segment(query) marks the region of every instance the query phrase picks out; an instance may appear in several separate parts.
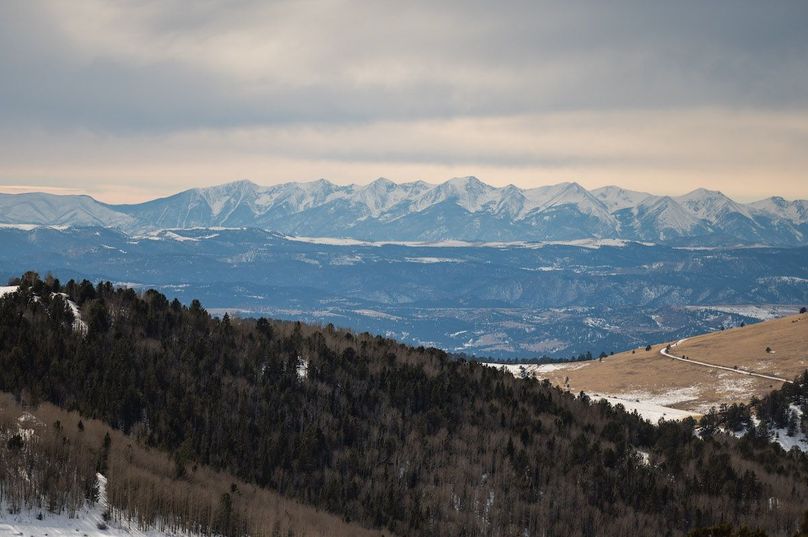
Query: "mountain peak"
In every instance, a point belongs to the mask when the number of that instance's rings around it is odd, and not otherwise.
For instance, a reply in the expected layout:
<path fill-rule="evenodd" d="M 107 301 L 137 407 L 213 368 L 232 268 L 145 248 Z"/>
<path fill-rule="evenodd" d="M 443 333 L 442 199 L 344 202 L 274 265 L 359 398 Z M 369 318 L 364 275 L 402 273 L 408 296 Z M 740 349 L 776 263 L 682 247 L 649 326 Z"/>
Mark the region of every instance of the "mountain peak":
<path fill-rule="evenodd" d="M 585 191 L 585 190 L 578 182 L 574 181 L 570 181 L 562 183 L 567 191 L 577 191 L 575 192 Z"/>
<path fill-rule="evenodd" d="M 719 191 L 702 188 L 698 188 L 688 193 L 674 199 L 687 210 L 696 217 L 710 221 L 716 221 L 731 213 L 737 213 L 749 219 L 753 219 L 748 207 L 740 205 Z"/>
<path fill-rule="evenodd" d="M 389 190 L 399 187 L 396 183 L 388 179 L 383 177 L 379 177 L 373 181 L 368 184 L 365 188 L 370 189 L 380 189 Z"/>
<path fill-rule="evenodd" d="M 258 185 L 250 180 L 246 179 L 241 179 L 225 183 L 204 187 L 199 187 L 191 190 L 199 192 L 225 192 L 241 190 L 247 188 L 251 188 L 253 189 L 258 187 Z"/>
<path fill-rule="evenodd" d="M 457 177 L 450 179 L 443 184 L 447 185 L 469 187 L 486 187 L 491 188 L 491 187 L 476 177 L 472 176 L 466 176 L 464 177 Z"/>
<path fill-rule="evenodd" d="M 592 190 L 591 194 L 606 206 L 611 213 L 620 210 L 637 206 L 650 198 L 657 198 L 647 193 L 629 190 L 618 186 L 611 185 Z"/>
<path fill-rule="evenodd" d="M 259 186 L 251 180 L 246 178 L 244 179 L 236 180 L 229 183 L 227 183 L 227 185 L 238 186 Z"/>

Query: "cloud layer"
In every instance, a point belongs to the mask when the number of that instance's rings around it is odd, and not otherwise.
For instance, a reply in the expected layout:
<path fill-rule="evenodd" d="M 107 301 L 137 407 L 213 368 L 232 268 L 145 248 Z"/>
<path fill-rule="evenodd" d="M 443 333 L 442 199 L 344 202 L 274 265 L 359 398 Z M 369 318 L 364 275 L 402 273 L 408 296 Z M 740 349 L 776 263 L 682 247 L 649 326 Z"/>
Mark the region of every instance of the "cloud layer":
<path fill-rule="evenodd" d="M 340 182 L 366 182 L 380 175 L 401 180 L 475 174 L 494 184 L 516 183 L 526 186 L 575 178 L 589 187 L 614 182 L 673 194 L 695 185 L 722 189 L 742 199 L 774 194 L 807 198 L 808 94 L 808 5 L 803 2 L 609 2 L 397 2 L 319 1 L 287 2 L 215 2 L 143 1 L 23 2 L 0 3 L 0 185 L 48 185 L 77 188 L 118 201 L 244 177 L 267 183 L 324 176 Z"/>

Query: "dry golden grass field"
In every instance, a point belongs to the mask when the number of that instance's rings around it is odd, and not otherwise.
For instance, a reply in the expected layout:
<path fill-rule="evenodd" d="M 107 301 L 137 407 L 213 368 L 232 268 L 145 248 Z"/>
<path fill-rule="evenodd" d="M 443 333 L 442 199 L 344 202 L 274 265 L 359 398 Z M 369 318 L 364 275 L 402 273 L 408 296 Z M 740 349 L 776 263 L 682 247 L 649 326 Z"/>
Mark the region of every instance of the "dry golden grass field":
<path fill-rule="evenodd" d="M 656 405 L 697 415 L 723 403 L 748 402 L 753 395 L 760 396 L 775 388 L 782 386 L 782 382 L 745 375 L 738 372 L 703 366 L 662 356 L 660 352 L 671 342 L 661 342 L 648 351 L 643 348 L 634 349 L 597 361 L 524 367 L 526 373 L 570 389 L 574 393 L 583 391 L 591 395 L 606 396 L 619 402 L 624 401 L 630 411 L 633 403 Z M 690 359 L 765 374 L 791 379 L 808 369 L 808 314 L 800 314 L 691 338 L 672 348 L 670 353 Z M 682 413 L 668 412 L 666 417 L 681 417 Z M 518 366 L 510 366 L 511 370 L 518 374 Z"/>

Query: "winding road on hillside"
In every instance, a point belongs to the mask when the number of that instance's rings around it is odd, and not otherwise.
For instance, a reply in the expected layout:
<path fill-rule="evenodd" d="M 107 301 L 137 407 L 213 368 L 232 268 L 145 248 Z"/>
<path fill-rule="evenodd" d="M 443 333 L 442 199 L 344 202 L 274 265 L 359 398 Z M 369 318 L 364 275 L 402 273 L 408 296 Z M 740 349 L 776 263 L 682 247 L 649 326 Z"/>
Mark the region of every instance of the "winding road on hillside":
<path fill-rule="evenodd" d="M 669 350 L 679 346 L 690 338 L 684 338 L 666 347 L 661 348 L 659 353 L 663 356 L 684 362 L 701 366 L 725 370 L 743 375 L 750 376 L 787 383 L 791 383 L 792 381 L 784 378 L 750 371 L 734 367 L 730 367 L 681 357 L 670 353 Z"/>

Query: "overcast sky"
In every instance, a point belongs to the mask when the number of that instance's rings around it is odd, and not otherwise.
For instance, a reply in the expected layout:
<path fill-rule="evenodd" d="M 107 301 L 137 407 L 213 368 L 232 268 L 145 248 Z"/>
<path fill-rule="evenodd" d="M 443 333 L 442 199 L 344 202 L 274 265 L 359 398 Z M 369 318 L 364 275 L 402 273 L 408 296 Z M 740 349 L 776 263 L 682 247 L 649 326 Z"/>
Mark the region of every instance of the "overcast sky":
<path fill-rule="evenodd" d="M 357 1 L 56 1 L 8 0 L 0 3 L 0 192 L 39 190 L 88 193 L 109 202 L 136 201 L 185 189 L 247 178 L 261 184 L 324 178 L 340 183 L 366 183 L 382 175 L 396 181 L 423 180 L 437 182 L 456 176 L 474 175 L 491 184 L 528 187 L 574 180 L 589 188 L 611 184 L 661 194 L 681 194 L 703 185 L 747 202 L 774 194 L 808 199 L 808 1 L 674 1 L 593 2 Z"/>

